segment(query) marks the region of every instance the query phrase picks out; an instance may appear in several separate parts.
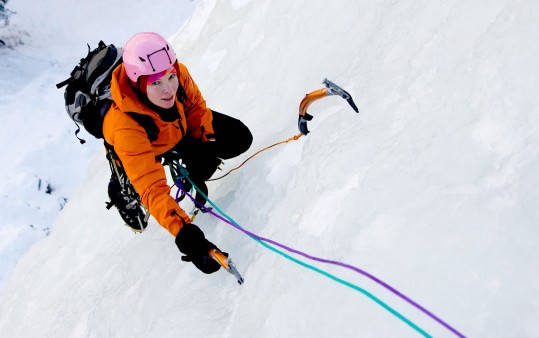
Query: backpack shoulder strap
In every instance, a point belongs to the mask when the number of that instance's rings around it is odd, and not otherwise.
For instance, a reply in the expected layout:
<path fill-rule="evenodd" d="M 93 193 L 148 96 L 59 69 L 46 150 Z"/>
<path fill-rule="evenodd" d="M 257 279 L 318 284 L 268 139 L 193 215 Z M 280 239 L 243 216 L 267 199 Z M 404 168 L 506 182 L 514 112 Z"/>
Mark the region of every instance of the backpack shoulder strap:
<path fill-rule="evenodd" d="M 178 101 L 184 105 L 185 107 L 185 103 L 184 102 L 187 98 L 187 94 L 184 88 L 178 80 L 179 87 L 178 85 L 177 93 L 177 97 Z"/>
<path fill-rule="evenodd" d="M 133 112 L 128 112 L 129 115 L 138 123 L 144 128 L 147 134 L 148 138 L 150 142 L 151 143 L 157 140 L 160 131 L 157 125 L 151 116 L 146 115 Z"/>

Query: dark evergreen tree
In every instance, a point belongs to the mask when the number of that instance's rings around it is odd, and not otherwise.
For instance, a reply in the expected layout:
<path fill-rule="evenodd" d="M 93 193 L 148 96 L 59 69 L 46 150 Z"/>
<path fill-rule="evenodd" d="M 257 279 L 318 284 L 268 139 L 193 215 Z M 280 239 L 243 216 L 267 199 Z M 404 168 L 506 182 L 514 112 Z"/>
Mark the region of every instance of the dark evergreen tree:
<path fill-rule="evenodd" d="M 6 7 L 8 0 L 0 0 L 0 21 L 4 21 L 4 25 L 8 25 L 9 23 L 9 17 L 12 12 L 8 9 Z"/>

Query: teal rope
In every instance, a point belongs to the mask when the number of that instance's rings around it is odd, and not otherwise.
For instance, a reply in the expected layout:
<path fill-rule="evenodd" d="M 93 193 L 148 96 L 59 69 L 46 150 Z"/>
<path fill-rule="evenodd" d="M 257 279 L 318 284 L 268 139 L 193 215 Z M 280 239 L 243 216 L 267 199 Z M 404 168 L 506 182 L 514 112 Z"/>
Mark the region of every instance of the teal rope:
<path fill-rule="evenodd" d="M 425 337 L 432 337 L 432 336 L 398 312 L 364 289 L 354 284 L 333 275 L 323 270 L 306 263 L 289 255 L 284 252 L 273 247 L 259 239 L 249 235 L 250 239 L 251 238 L 266 248 L 274 252 L 299 265 L 323 275 L 337 282 L 355 290 L 363 294 L 378 304 L 411 327 Z M 180 166 L 180 172 L 192 185 L 208 202 L 213 207 L 228 220 L 239 228 L 243 229 L 244 228 L 225 213 L 202 192 L 194 183 L 190 178 L 186 169 Z"/>

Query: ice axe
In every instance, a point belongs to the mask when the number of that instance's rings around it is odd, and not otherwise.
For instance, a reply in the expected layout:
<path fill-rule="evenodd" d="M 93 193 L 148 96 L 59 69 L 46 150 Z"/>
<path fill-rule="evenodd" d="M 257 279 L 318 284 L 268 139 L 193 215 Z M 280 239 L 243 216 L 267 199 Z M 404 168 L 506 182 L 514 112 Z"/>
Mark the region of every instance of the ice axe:
<path fill-rule="evenodd" d="M 342 88 L 326 78 L 323 82 L 326 88 L 323 88 L 312 92 L 306 95 L 300 104 L 299 111 L 298 127 L 300 131 L 303 135 L 307 135 L 310 132 L 307 128 L 307 122 L 312 120 L 313 116 L 307 113 L 307 109 L 311 103 L 322 98 L 333 95 L 337 95 L 341 97 L 347 101 L 355 112 L 358 113 L 359 111 L 350 94 Z"/>
<path fill-rule="evenodd" d="M 218 250 L 212 248 L 209 252 L 209 256 L 211 257 L 219 263 L 224 269 L 235 277 L 240 285 L 244 283 L 244 279 L 238 271 L 231 259 L 227 257 L 222 253 Z"/>

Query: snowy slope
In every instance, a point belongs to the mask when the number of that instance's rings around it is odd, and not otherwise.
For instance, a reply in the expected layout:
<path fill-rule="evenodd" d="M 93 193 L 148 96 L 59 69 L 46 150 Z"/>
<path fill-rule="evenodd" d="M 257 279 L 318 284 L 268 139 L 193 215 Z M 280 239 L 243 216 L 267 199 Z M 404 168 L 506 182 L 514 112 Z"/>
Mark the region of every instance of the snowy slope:
<path fill-rule="evenodd" d="M 539 335 L 537 294 L 539 217 L 536 205 L 539 200 L 539 111 L 535 99 L 539 70 L 539 3 L 532 1 L 461 1 L 431 2 L 343 1 L 203 1 L 187 25 L 171 38 L 179 57 L 189 67 L 211 108 L 243 119 L 256 136 L 251 152 L 296 134 L 297 106 L 306 93 L 320 88 L 326 76 L 353 94 L 361 114 L 355 114 L 342 99 L 328 98 L 311 105 L 310 135 L 261 154 L 234 174 L 209 185 L 211 199 L 247 229 L 314 255 L 353 264 L 388 283 L 469 337 L 535 337 Z M 108 170 L 101 153 L 94 156 L 85 180 L 58 217 L 50 235 L 36 244 L 21 260 L 0 298 L 0 335 L 8 337 L 184 337 L 417 337 L 419 333 L 366 296 L 273 254 L 244 235 L 206 214 L 196 219 L 209 238 L 231 254 L 247 281 L 242 287 L 223 271 L 207 277 L 180 260 L 172 238 L 153 220 L 145 234 L 135 235 L 122 227 L 119 216 L 103 208 Z M 314 265 L 365 289 L 433 336 L 452 337 L 451 332 L 366 277 L 335 267 L 318 264 Z M 227 162 L 226 171 L 242 161 L 247 155 Z"/>
<path fill-rule="evenodd" d="M 11 26 L 0 27 L 0 38 L 15 47 L 0 49 L 0 115 L 2 119 L 0 126 L 0 140 L 2 145 L 0 175 L 5 178 L 0 183 L 0 213 L 2 217 L 0 224 L 0 291 L 17 261 L 34 243 L 48 234 L 57 215 L 86 175 L 88 163 L 101 148 L 100 142 L 90 142 L 81 147 L 74 136 L 75 126 L 68 118 L 63 107 L 63 91 L 56 89 L 55 84 L 67 78 L 77 62 L 87 51 L 86 42 L 95 47 L 100 40 L 121 45 L 137 30 L 156 30 L 165 35 L 174 34 L 194 9 L 194 3 L 187 0 L 159 2 L 140 0 L 135 4 L 131 1 L 122 0 L 113 2 L 100 0 L 90 2 L 78 0 L 53 0 L 45 2 L 20 0 L 8 2 L 8 8 L 16 12 L 11 18 Z"/>

